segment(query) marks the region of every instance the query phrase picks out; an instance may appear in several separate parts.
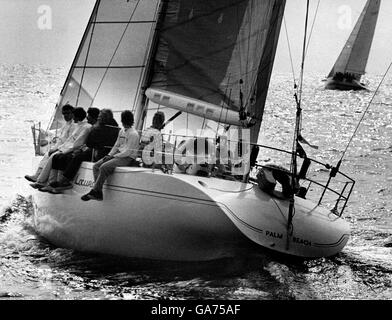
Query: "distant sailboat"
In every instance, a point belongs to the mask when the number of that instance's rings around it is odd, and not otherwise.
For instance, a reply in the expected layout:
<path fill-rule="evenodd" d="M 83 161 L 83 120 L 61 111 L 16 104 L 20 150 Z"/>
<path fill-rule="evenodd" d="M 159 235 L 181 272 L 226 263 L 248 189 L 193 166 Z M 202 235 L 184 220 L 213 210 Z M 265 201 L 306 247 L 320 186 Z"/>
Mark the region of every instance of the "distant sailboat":
<path fill-rule="evenodd" d="M 361 81 L 361 77 L 365 74 L 365 70 L 368 60 L 369 55 L 377 22 L 381 0 L 367 0 L 366 4 L 355 26 L 340 55 L 328 76 L 325 88 L 333 90 L 360 90 L 367 89 L 365 85 Z"/>
<path fill-rule="evenodd" d="M 93 105 L 112 109 L 117 117 L 124 110 L 134 110 L 138 130 L 143 130 L 148 114 L 161 107 L 177 123 L 168 135 L 174 148 L 165 154 L 167 162 L 173 165 L 173 171 L 156 169 L 146 166 L 117 168 L 104 185 L 104 200 L 84 202 L 79 198 L 89 190 L 94 181 L 91 162 L 84 162 L 75 178 L 73 188 L 59 195 L 34 191 L 33 196 L 35 225 L 38 232 L 55 245 L 85 251 L 143 258 L 169 260 L 207 260 L 244 254 L 250 248 L 259 250 L 264 247 L 286 254 L 303 257 L 321 257 L 334 255 L 343 249 L 349 238 L 350 225 L 341 217 L 355 182 L 330 166 L 305 157 L 298 175 L 276 166 L 263 167 L 255 162 L 258 148 L 279 152 L 284 157 L 297 157 L 297 152 L 265 147 L 257 143 L 285 6 L 285 0 L 141 0 L 137 1 L 115 0 L 97 0 L 87 28 L 56 107 L 50 128 L 56 128 L 61 122 L 61 108 L 66 102 L 86 108 Z M 190 136 L 179 130 L 190 124 L 204 127 L 205 121 L 221 127 L 234 127 L 244 135 L 249 133 L 250 144 L 240 152 L 249 156 L 250 161 L 243 161 L 245 171 L 239 176 L 234 162 L 218 165 L 210 159 L 219 145 L 219 154 L 225 154 L 223 134 L 207 138 L 201 134 Z M 176 160 L 184 156 L 184 146 L 192 146 L 194 150 L 190 157 L 199 156 L 205 159 L 200 171 L 192 170 L 198 166 Z M 310 162 L 331 172 L 318 182 L 307 177 L 306 172 Z M 332 209 L 324 206 L 323 199 L 332 193 L 336 198 Z M 333 187 L 330 183 L 337 174 L 344 183 L 341 189 Z M 310 193 L 319 188 L 317 198 L 307 199 Z M 282 191 L 274 189 L 276 180 L 282 182 Z M 203 142 L 200 149 L 194 147 L 196 143 Z M 206 145 L 213 145 L 213 149 L 204 150 Z M 239 138 L 233 142 L 239 149 Z M 300 181 L 308 185 L 299 187 Z"/>

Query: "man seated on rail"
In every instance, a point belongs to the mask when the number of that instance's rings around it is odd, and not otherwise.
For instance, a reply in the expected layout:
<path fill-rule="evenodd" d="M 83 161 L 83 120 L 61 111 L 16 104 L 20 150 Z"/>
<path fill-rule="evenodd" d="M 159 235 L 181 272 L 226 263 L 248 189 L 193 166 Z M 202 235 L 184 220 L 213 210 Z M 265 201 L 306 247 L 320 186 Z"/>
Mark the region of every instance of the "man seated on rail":
<path fill-rule="evenodd" d="M 50 191 L 50 187 L 46 188 L 46 186 L 57 179 L 58 170 L 52 170 L 53 159 L 59 157 L 64 157 L 69 154 L 81 147 L 84 143 L 91 128 L 91 125 L 84 121 L 86 117 L 86 113 L 83 108 L 78 108 L 74 109 L 74 129 L 72 133 L 63 144 L 53 151 L 38 177 L 36 183 L 30 185 L 33 187 L 42 191 Z"/>
<path fill-rule="evenodd" d="M 63 144 L 72 133 L 74 128 L 74 123 L 73 119 L 74 117 L 73 113 L 74 109 L 71 105 L 67 104 L 62 107 L 62 113 L 65 123 L 63 127 L 59 130 L 59 134 L 52 139 L 53 146 L 51 145 L 49 150 L 45 154 L 40 162 L 36 171 L 33 175 L 25 175 L 25 179 L 31 182 L 36 182 L 40 174 L 48 161 L 49 157 L 58 150 L 59 146 Z"/>
<path fill-rule="evenodd" d="M 53 169 L 64 170 L 58 181 L 54 182 L 49 185 L 53 188 L 52 192 L 57 193 L 61 192 L 62 190 L 71 189 L 73 186 L 72 182 L 83 161 L 91 161 L 95 162 L 107 155 L 115 143 L 120 129 L 116 121 L 113 117 L 113 112 L 109 109 L 102 109 L 99 114 L 97 123 L 92 128 L 86 139 L 86 143 L 79 149 L 73 152 L 68 162 L 64 163 L 53 161 Z"/>
<path fill-rule="evenodd" d="M 136 163 L 136 159 L 138 154 L 140 137 L 137 131 L 133 127 L 134 121 L 134 117 L 131 111 L 126 110 L 121 113 L 121 120 L 123 127 L 120 131 L 115 144 L 107 156 L 106 156 L 94 164 L 93 168 L 94 180 L 94 185 L 91 191 L 80 198 L 84 201 L 93 200 L 103 200 L 103 185 L 107 178 L 114 172 L 115 168 L 123 166 L 130 166 Z"/>

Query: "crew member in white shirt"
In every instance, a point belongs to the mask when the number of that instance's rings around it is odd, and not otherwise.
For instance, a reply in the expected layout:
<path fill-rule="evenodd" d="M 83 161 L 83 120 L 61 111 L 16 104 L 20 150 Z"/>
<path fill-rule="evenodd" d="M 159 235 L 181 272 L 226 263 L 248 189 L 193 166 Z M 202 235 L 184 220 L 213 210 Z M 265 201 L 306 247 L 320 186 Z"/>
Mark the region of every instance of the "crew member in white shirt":
<path fill-rule="evenodd" d="M 77 149 L 81 147 L 84 143 L 91 128 L 91 125 L 84 121 L 86 117 L 86 112 L 81 108 L 76 108 L 73 113 L 74 115 L 74 128 L 72 133 L 63 144 L 60 145 L 50 156 L 46 164 L 43 168 L 37 179 L 36 183 L 30 185 L 34 188 L 38 188 L 41 191 L 50 191 L 45 185 L 57 180 L 57 170 L 52 172 L 53 159 L 72 152 Z"/>
<path fill-rule="evenodd" d="M 94 179 L 95 183 L 91 191 L 80 198 L 84 201 L 93 200 L 103 200 L 103 185 L 106 180 L 114 171 L 116 167 L 129 166 L 136 163 L 135 159 L 137 158 L 139 145 L 139 133 L 133 128 L 134 118 L 132 112 L 127 110 L 122 112 L 121 116 L 121 120 L 123 127 L 120 131 L 115 144 L 107 156 L 106 156 L 94 164 L 93 169 Z"/>
<path fill-rule="evenodd" d="M 74 123 L 73 119 L 74 117 L 73 113 L 74 109 L 71 105 L 67 104 L 62 107 L 62 113 L 65 123 L 63 127 L 59 130 L 59 135 L 54 137 L 51 141 L 54 143 L 46 153 L 40 162 L 36 171 L 34 175 L 25 175 L 25 179 L 32 182 L 36 182 L 40 173 L 47 163 L 51 155 L 57 151 L 59 146 L 61 146 L 68 138 L 72 134 L 74 127 Z"/>
<path fill-rule="evenodd" d="M 87 117 L 86 113 L 83 108 L 76 108 L 74 112 L 75 128 L 70 138 L 60 147 L 58 152 L 54 155 L 52 161 L 52 165 L 49 176 L 47 186 L 38 190 L 42 191 L 46 191 L 53 192 L 53 188 L 58 187 L 58 181 L 62 179 L 62 173 L 63 171 L 71 160 L 74 154 L 74 152 L 78 152 L 84 146 L 92 127 L 91 122 L 90 124 L 91 117 Z M 87 118 L 90 120 L 84 120 Z"/>

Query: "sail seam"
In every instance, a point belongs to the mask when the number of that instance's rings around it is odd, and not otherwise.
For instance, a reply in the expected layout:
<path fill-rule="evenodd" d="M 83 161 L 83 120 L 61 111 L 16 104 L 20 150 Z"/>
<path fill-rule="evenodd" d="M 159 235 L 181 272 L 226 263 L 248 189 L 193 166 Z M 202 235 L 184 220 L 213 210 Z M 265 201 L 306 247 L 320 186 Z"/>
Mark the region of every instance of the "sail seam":
<path fill-rule="evenodd" d="M 91 107 L 99 91 L 106 76 L 110 66 L 114 58 L 117 53 L 118 49 L 119 48 L 126 33 L 133 17 L 140 3 L 140 0 L 138 0 L 131 14 L 128 22 L 123 32 L 117 45 L 106 69 L 105 73 L 104 73 L 96 91 L 90 104 Z"/>
<path fill-rule="evenodd" d="M 130 21 L 132 22 L 126 21 L 101 21 L 93 22 L 93 24 L 148 24 L 156 22 L 153 20 L 142 20 L 140 21 Z"/>
<path fill-rule="evenodd" d="M 75 66 L 74 69 L 109 69 L 121 69 L 138 68 L 143 68 L 146 66 L 144 65 L 139 65 L 137 66 Z"/>

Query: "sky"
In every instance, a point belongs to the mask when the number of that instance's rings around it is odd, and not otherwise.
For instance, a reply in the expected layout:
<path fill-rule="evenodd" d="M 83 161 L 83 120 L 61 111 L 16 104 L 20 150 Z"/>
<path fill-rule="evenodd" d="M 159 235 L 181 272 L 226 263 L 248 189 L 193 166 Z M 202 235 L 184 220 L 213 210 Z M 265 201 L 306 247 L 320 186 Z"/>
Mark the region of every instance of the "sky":
<path fill-rule="evenodd" d="M 17 63 L 26 64 L 40 64 L 52 67 L 70 67 L 92 10 L 95 0 L 0 0 L 0 63 L 11 64 Z M 366 0 L 310 0 L 310 25 L 312 24 L 318 2 L 319 7 L 310 42 L 305 66 L 307 71 L 328 74 L 339 54 L 365 4 Z M 383 74 L 392 60 L 392 41 L 390 41 L 392 34 L 392 0 L 382 0 L 380 13 L 367 70 L 368 74 Z M 287 0 L 285 17 L 295 71 L 299 70 L 303 37 L 306 0 Z M 286 30 L 283 23 L 275 61 L 274 72 L 291 72 L 290 58 L 286 36 Z"/>
<path fill-rule="evenodd" d="M 310 0 L 309 30 L 311 28 L 318 3 L 319 5 L 315 22 L 309 45 L 305 63 L 305 67 L 308 72 L 324 73 L 326 75 L 329 73 L 340 53 L 365 5 L 366 0 Z M 381 0 L 381 6 L 372 46 L 367 67 L 367 72 L 371 74 L 384 74 L 387 68 L 392 61 L 392 43 L 391 39 L 392 35 L 392 0 Z M 292 55 L 296 72 L 300 69 L 302 47 L 303 43 L 306 2 L 305 0 L 287 0 L 285 12 L 285 17 Z M 275 71 L 280 72 L 290 72 L 291 67 L 285 26 L 283 22 L 275 62 Z"/>

